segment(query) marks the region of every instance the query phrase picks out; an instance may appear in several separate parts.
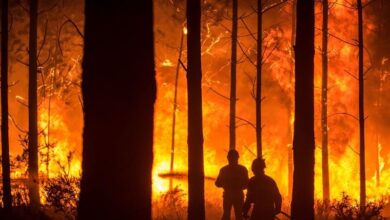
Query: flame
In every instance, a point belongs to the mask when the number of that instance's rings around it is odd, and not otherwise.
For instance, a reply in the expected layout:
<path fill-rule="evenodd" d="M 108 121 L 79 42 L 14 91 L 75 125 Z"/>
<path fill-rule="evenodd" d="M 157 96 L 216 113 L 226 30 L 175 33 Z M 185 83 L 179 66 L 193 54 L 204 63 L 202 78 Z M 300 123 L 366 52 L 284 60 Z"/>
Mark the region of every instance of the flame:
<path fill-rule="evenodd" d="M 173 67 L 174 66 L 173 62 L 169 59 L 164 59 L 164 60 L 161 64 L 162 66 L 167 67 Z"/>
<path fill-rule="evenodd" d="M 336 113 L 358 114 L 357 61 L 358 50 L 354 45 L 357 34 L 357 25 L 356 12 L 342 5 L 348 5 L 349 1 L 339 1 L 330 9 L 329 22 L 329 41 L 328 56 L 329 60 L 328 81 L 328 117 L 330 187 L 331 199 L 340 199 L 343 191 L 355 199 L 359 198 L 359 142 L 358 123 L 354 118 Z M 266 173 L 275 179 L 283 195 L 287 198 L 288 190 L 288 150 L 285 146 L 291 147 L 294 121 L 294 83 L 293 68 L 294 60 L 291 42 L 291 24 L 284 22 L 277 23 L 279 20 L 266 15 L 265 20 L 274 21 L 279 25 L 268 26 L 263 30 L 264 41 L 263 90 L 265 98 L 263 102 L 263 150 L 267 165 Z M 230 21 L 223 20 L 216 24 L 212 21 L 205 19 L 203 27 L 202 40 L 203 102 L 204 148 L 205 176 L 214 178 L 218 175 L 219 169 L 226 164 L 226 153 L 228 149 L 228 135 L 229 103 L 227 99 L 229 93 L 230 53 L 230 32 L 225 29 L 231 25 Z M 153 186 L 154 198 L 170 189 L 169 179 L 158 174 L 169 173 L 170 149 L 171 138 L 172 112 L 174 84 L 174 71 L 157 68 L 158 94 L 155 112 L 155 120 Z M 256 59 L 256 43 L 244 27 L 239 25 L 239 41 L 242 51 L 238 46 L 237 115 L 254 123 L 255 107 L 251 94 L 255 72 L 253 63 Z M 385 126 L 381 120 L 368 119 L 366 126 L 366 143 L 367 155 L 366 159 L 367 195 L 369 201 L 379 200 L 384 196 L 390 195 L 390 157 L 388 149 L 389 139 L 380 143 L 380 152 L 378 156 L 380 165 L 381 185 L 376 185 L 374 168 L 370 162 L 376 160 L 372 151 L 374 145 L 371 136 L 376 135 L 374 127 Z M 187 174 L 187 102 L 185 77 L 180 76 L 177 117 L 176 122 L 174 172 Z M 321 130 L 320 124 L 321 110 L 321 52 L 315 52 L 315 107 L 316 130 L 315 198 L 322 199 Z M 251 162 L 255 157 L 256 147 L 254 129 L 244 123 L 237 128 L 237 149 L 240 153 L 240 162 L 249 169 Z M 206 198 L 212 201 L 220 200 L 221 191 L 212 186 L 212 181 L 206 180 Z M 157 42 L 156 47 L 156 57 L 166 57 L 173 60 L 177 57 L 177 50 L 168 50 Z M 187 191 L 186 175 L 173 179 L 173 184 Z M 376 102 L 366 99 L 367 114 L 373 114 L 371 108 Z M 251 30 L 256 30 L 256 23 L 251 23 L 250 19 L 255 20 L 255 16 L 247 18 L 247 23 Z M 322 31 L 316 33 L 316 48 L 320 48 Z M 376 29 L 375 25 L 369 16 L 366 21 L 366 27 Z M 156 21 L 156 26 L 172 27 L 168 24 Z M 389 61 L 386 57 L 381 60 L 383 66 Z M 370 61 L 366 55 L 365 64 L 369 67 Z M 383 84 L 382 93 L 390 89 Z M 320 18 L 315 27 L 321 27 Z M 366 39 L 370 39 L 371 34 L 366 33 Z M 370 47 L 369 40 L 366 40 L 366 47 Z M 323 9 L 319 6 L 315 9 L 319 12 Z M 382 80 L 389 74 L 381 74 Z M 372 84 L 366 83 L 368 88 L 373 88 Z M 287 5 L 286 10 L 291 12 L 291 7 Z M 158 8 L 164 12 L 171 9 Z M 168 37 L 178 38 L 173 33 Z M 389 71 L 383 68 L 384 73 Z"/>

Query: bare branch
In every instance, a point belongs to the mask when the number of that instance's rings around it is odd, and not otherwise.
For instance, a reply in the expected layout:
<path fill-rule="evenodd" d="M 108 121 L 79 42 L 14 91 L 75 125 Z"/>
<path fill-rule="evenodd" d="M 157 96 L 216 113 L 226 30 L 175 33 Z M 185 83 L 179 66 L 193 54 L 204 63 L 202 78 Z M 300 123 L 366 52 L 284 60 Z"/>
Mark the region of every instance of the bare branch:
<path fill-rule="evenodd" d="M 360 155 L 360 153 L 358 152 L 349 145 L 347 147 L 353 152 L 357 155 Z"/>
<path fill-rule="evenodd" d="M 38 61 L 37 59 L 39 66 L 43 66 L 50 60 L 51 56 L 51 52 L 49 49 L 48 54 L 48 55 L 45 61 L 44 62 L 40 62 L 38 58 Z"/>
<path fill-rule="evenodd" d="M 240 19 L 244 19 L 248 17 L 252 16 L 252 15 L 257 13 L 257 11 L 254 11 L 254 10 L 248 14 L 242 14 L 244 15 L 240 16 Z"/>
<path fill-rule="evenodd" d="M 60 1 L 59 0 L 56 2 L 50 7 L 46 9 L 39 11 L 38 14 L 46 13 L 46 12 L 50 11 L 56 7 L 57 6 L 58 6 Z"/>
<path fill-rule="evenodd" d="M 182 61 L 183 60 L 179 59 L 178 60 L 180 64 L 187 73 L 187 69 L 185 65 Z"/>
<path fill-rule="evenodd" d="M 277 45 L 276 43 L 272 49 L 265 58 L 262 58 L 262 65 L 265 64 L 265 63 L 273 53 L 278 46 L 278 42 Z M 264 54 L 265 56 L 265 51 L 267 50 L 264 50 Z M 264 57 L 263 55 L 262 57 Z"/>
<path fill-rule="evenodd" d="M 237 40 L 237 44 L 242 52 L 251 64 L 256 67 L 256 65 L 254 61 L 252 61 L 248 54 L 245 52 L 240 42 L 238 41 Z"/>
<path fill-rule="evenodd" d="M 84 35 L 83 34 L 75 22 L 73 22 L 70 18 L 66 17 L 68 19 L 63 23 L 62 23 L 59 29 L 57 40 L 58 45 L 61 53 L 63 56 L 63 51 L 61 45 L 61 33 L 64 26 L 68 23 L 70 23 L 76 30 L 79 35 L 84 39 Z"/>
<path fill-rule="evenodd" d="M 335 35 L 330 33 L 329 31 L 328 34 L 328 35 L 334 38 L 347 44 L 352 46 L 357 47 L 358 45 L 357 43 L 353 43 L 343 39 Z M 315 29 L 321 31 L 321 32 L 324 31 L 320 28 L 315 27 Z"/>
<path fill-rule="evenodd" d="M 286 0 L 282 0 L 279 2 L 275 2 L 277 3 L 271 4 L 271 5 L 267 7 L 262 10 L 262 14 L 264 14 L 270 10 L 274 8 L 279 6 L 284 3 L 288 1 Z"/>
<path fill-rule="evenodd" d="M 244 72 L 244 73 L 247 77 L 251 84 L 251 93 L 250 91 L 251 96 L 255 101 L 256 99 L 256 93 L 255 95 L 256 83 L 257 78 L 256 76 L 254 77 L 250 76 L 247 72 Z"/>
<path fill-rule="evenodd" d="M 248 149 L 248 153 L 249 151 L 253 156 L 257 157 L 257 155 L 251 150 L 250 150 L 248 146 L 244 146 L 247 151 Z"/>
<path fill-rule="evenodd" d="M 37 58 L 38 59 L 43 48 L 45 44 L 47 36 L 48 26 L 48 19 L 46 19 L 45 24 L 45 26 L 43 38 L 40 48 L 38 49 Z"/>
<path fill-rule="evenodd" d="M 256 41 L 257 41 L 257 39 L 252 32 L 248 26 L 243 18 L 240 18 L 241 22 L 245 25 L 244 26 L 247 30 L 251 37 Z"/>
<path fill-rule="evenodd" d="M 346 70 L 344 70 L 345 72 L 356 80 L 359 80 L 359 78 L 353 74 Z"/>
<path fill-rule="evenodd" d="M 364 72 L 363 74 L 364 76 L 370 72 L 373 68 L 373 67 L 371 64 Z"/>
<path fill-rule="evenodd" d="M 23 133 L 28 133 L 28 131 L 23 129 L 17 124 L 15 120 L 10 113 L 8 116 L 11 121 L 17 129 L 18 130 Z"/>
<path fill-rule="evenodd" d="M 23 61 L 17 58 L 16 57 L 16 61 L 28 67 L 29 65 L 30 64 L 26 63 Z"/>
<path fill-rule="evenodd" d="M 256 125 L 250 121 L 246 119 L 242 118 L 238 116 L 234 117 L 240 121 L 243 121 L 244 122 L 248 125 L 255 129 L 256 129 Z"/>
<path fill-rule="evenodd" d="M 357 121 L 359 121 L 359 118 L 354 115 L 351 114 L 346 112 L 342 112 L 340 113 L 334 113 L 327 116 L 328 118 L 331 117 L 339 115 L 343 115 L 348 116 L 356 120 Z"/>
<path fill-rule="evenodd" d="M 225 99 L 230 100 L 230 98 L 229 97 L 222 94 L 211 87 L 210 87 L 207 89 L 213 92 L 219 96 Z"/>

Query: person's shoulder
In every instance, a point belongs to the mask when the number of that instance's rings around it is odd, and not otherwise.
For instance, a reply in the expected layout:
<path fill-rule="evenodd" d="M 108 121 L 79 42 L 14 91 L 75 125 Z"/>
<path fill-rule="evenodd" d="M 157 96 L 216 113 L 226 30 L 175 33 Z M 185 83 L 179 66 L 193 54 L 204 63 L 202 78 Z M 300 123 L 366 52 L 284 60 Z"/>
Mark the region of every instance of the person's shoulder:
<path fill-rule="evenodd" d="M 251 176 L 253 177 L 249 178 L 249 181 L 252 182 L 256 181 L 257 177 L 255 176 Z"/>
<path fill-rule="evenodd" d="M 264 175 L 264 179 L 268 182 L 274 184 L 276 184 L 275 180 L 271 177 L 267 175 Z"/>
<path fill-rule="evenodd" d="M 239 169 L 246 172 L 248 171 L 246 167 L 240 164 L 238 164 Z"/>
<path fill-rule="evenodd" d="M 251 176 L 253 177 L 249 178 L 248 184 L 249 188 L 253 188 L 257 186 L 259 183 L 259 181 L 257 177 L 255 176 Z"/>
<path fill-rule="evenodd" d="M 223 172 L 229 169 L 229 165 L 227 165 L 223 166 L 220 170 L 222 172 Z"/>

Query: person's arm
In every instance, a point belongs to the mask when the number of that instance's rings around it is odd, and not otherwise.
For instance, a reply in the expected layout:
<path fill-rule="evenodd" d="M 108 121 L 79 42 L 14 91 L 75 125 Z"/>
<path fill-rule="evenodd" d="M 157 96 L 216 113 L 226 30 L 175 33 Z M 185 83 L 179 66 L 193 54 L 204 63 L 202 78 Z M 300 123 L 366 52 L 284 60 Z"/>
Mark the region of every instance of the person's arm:
<path fill-rule="evenodd" d="M 244 218 L 248 218 L 248 213 L 254 200 L 254 187 L 249 180 L 248 187 L 248 188 L 245 201 L 243 207 L 243 216 Z"/>
<path fill-rule="evenodd" d="M 244 167 L 243 171 L 242 182 L 242 188 L 243 190 L 248 188 L 249 178 L 247 169 Z"/>
<path fill-rule="evenodd" d="M 223 169 L 221 169 L 217 178 L 215 182 L 215 185 L 220 188 L 224 186 L 224 178 Z"/>
<path fill-rule="evenodd" d="M 274 188 L 275 208 L 276 213 L 280 213 L 281 211 L 282 201 L 282 197 L 278 189 L 276 182 L 274 182 Z"/>

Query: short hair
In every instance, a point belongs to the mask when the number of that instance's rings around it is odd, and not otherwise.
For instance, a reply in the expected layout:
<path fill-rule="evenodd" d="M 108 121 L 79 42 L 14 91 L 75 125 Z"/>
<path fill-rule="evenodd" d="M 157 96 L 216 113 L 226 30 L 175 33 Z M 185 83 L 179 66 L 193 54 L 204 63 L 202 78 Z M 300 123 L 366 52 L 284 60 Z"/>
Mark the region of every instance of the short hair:
<path fill-rule="evenodd" d="M 257 158 L 252 162 L 252 166 L 251 167 L 253 172 L 257 172 L 262 170 L 266 168 L 265 160 L 262 158 Z"/>
<path fill-rule="evenodd" d="M 239 154 L 238 151 L 234 150 L 236 149 L 232 149 L 230 150 L 229 151 L 227 157 L 230 158 L 239 158 Z"/>

